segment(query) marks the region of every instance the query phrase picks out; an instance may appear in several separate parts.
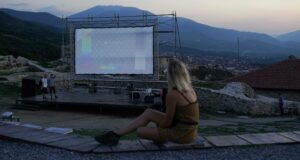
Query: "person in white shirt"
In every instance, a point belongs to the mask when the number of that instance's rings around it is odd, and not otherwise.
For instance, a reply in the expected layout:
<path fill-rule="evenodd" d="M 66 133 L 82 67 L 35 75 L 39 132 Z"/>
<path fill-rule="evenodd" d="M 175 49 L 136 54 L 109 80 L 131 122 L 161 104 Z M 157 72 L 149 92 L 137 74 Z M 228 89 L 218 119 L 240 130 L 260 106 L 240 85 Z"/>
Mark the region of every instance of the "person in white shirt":
<path fill-rule="evenodd" d="M 47 99 L 46 95 L 48 91 L 48 83 L 47 74 L 44 74 L 44 76 L 41 80 L 42 84 L 41 89 L 42 89 L 43 99 Z"/>

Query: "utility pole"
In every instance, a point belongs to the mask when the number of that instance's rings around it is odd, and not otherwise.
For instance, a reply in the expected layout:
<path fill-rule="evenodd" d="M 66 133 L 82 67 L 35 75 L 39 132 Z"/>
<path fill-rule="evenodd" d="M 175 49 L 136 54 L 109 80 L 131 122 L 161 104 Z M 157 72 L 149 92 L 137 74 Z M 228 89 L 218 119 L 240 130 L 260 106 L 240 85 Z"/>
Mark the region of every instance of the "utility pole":
<path fill-rule="evenodd" d="M 239 43 L 239 37 L 237 37 L 237 54 L 238 58 L 237 56 L 238 64 L 240 60 L 240 52 L 239 54 L 240 50 L 239 46 L 240 48 Z"/>

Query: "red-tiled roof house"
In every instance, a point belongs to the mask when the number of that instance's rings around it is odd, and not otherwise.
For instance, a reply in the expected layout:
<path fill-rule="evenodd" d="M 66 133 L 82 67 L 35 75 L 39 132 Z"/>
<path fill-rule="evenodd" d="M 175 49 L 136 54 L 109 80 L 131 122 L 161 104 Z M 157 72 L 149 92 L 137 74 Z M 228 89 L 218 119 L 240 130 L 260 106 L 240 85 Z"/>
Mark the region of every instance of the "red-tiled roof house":
<path fill-rule="evenodd" d="M 225 80 L 225 82 L 244 82 L 248 84 L 255 89 L 256 93 L 273 97 L 277 98 L 280 92 L 286 100 L 287 99 L 296 101 L 300 101 L 300 59 L 290 58 L 289 59 L 266 67 L 261 69 L 256 70 L 243 75 L 238 76 Z"/>

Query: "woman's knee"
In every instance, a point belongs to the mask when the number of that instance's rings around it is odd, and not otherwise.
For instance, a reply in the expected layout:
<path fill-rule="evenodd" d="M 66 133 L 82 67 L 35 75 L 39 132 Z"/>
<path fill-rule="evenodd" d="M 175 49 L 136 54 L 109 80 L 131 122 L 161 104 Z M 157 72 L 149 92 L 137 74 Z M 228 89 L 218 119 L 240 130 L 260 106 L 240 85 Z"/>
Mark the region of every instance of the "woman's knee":
<path fill-rule="evenodd" d="M 153 113 L 153 109 L 146 109 L 143 114 L 147 117 L 151 116 Z"/>
<path fill-rule="evenodd" d="M 149 109 L 147 109 L 143 112 L 146 114 L 152 114 L 153 113 L 153 109 L 148 108 Z"/>
<path fill-rule="evenodd" d="M 137 132 L 137 136 L 143 138 L 144 134 L 144 127 L 139 127 L 136 132 Z"/>

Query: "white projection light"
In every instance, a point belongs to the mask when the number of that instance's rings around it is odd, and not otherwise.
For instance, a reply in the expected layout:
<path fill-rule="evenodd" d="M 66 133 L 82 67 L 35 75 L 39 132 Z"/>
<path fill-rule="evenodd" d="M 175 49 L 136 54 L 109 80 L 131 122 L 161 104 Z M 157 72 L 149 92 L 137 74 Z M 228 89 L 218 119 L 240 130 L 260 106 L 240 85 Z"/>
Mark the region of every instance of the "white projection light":
<path fill-rule="evenodd" d="M 75 74 L 153 74 L 153 27 L 130 27 L 126 28 L 81 28 L 75 30 Z"/>

